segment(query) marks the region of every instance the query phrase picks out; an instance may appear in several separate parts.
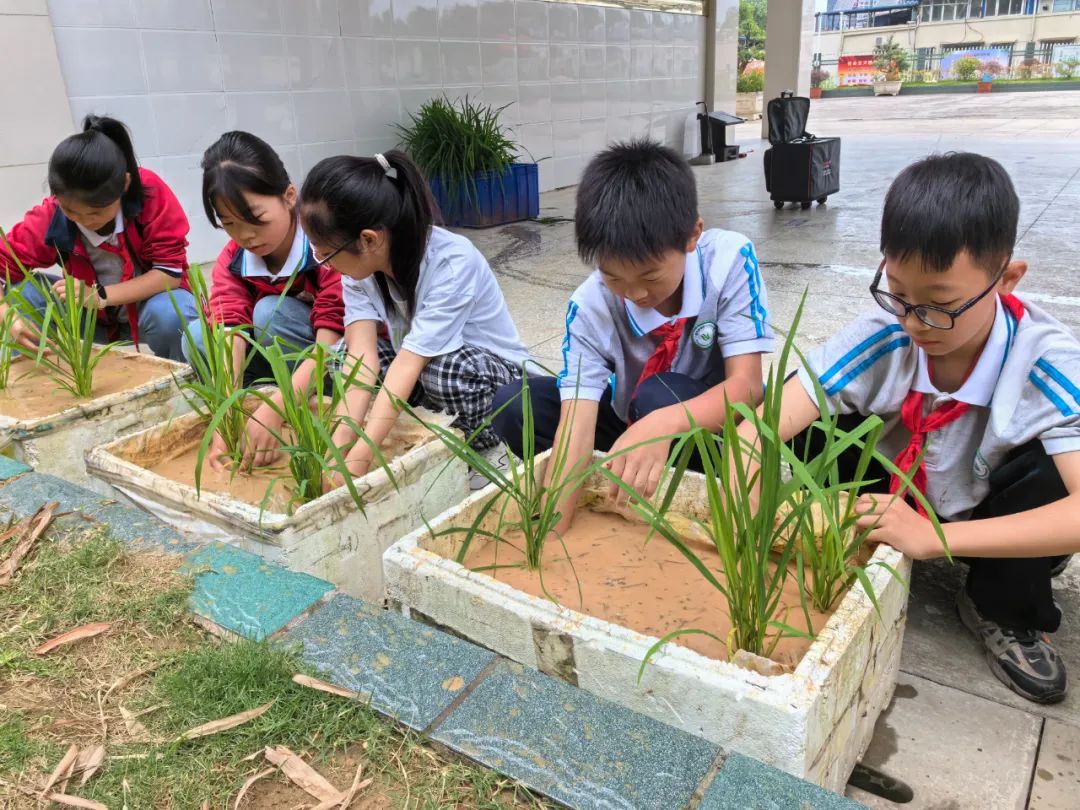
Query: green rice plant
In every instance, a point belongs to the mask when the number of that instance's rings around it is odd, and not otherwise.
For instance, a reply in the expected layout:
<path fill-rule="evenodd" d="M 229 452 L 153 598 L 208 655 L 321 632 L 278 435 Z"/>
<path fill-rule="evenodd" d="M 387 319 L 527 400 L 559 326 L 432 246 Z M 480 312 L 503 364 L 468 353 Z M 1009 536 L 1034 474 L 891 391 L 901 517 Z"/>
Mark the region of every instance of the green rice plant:
<path fill-rule="evenodd" d="M 824 403 L 824 392 L 817 390 L 822 416 L 815 425 L 827 432 L 826 451 L 810 462 L 804 461 L 781 436 L 782 370 L 796 352 L 793 341 L 802 312 L 801 303 L 776 363 L 769 371 L 763 402 L 757 410 L 743 403 L 726 403 L 726 420 L 719 436 L 697 425 L 681 436 L 672 449 L 672 467 L 653 502 L 631 499 L 631 506 L 650 526 L 651 530 L 669 542 L 725 597 L 732 628 L 726 639 L 699 628 L 680 629 L 663 637 L 647 652 L 641 671 L 664 644 L 684 634 L 705 634 L 726 645 L 730 657 L 738 648 L 757 655 L 771 655 L 783 636 L 810 636 L 788 624 L 780 612 L 784 586 L 792 565 L 811 582 L 811 596 L 804 592 L 801 601 L 809 627 L 808 601 L 831 604 L 855 579 L 861 583 L 876 610 L 877 600 L 866 571 L 855 559 L 867 533 L 852 533 L 854 495 L 870 481 L 840 481 L 836 469 L 837 458 L 850 447 L 860 449 L 859 473 L 864 475 L 871 460 L 879 462 L 891 473 L 900 473 L 891 460 L 875 448 L 883 423 L 873 416 L 852 432 L 841 431 Z M 713 571 L 694 551 L 666 514 L 696 452 L 703 467 L 708 518 L 693 521 L 716 549 L 722 571 Z M 941 527 L 924 495 L 911 487 L 910 476 L 901 475 L 906 486 L 925 509 L 944 544 Z M 827 548 L 819 553 L 815 544 L 815 522 L 826 525 Z M 758 439 L 749 440 L 739 435 L 739 420 L 753 424 Z M 601 471 L 632 497 L 634 490 L 608 471 Z"/>
<path fill-rule="evenodd" d="M 62 278 L 65 293 L 63 301 L 54 293 L 48 276 L 29 271 L 18 259 L 4 232 L 0 228 L 0 241 L 23 275 L 23 281 L 7 290 L 4 300 L 40 337 L 37 351 L 32 355 L 36 366 L 44 371 L 61 388 L 79 399 L 89 398 L 92 393 L 94 369 L 120 342 L 96 346 L 94 340 L 98 319 L 98 309 L 84 306 L 85 297 L 90 294 L 89 286 L 82 284 L 65 272 Z M 45 303 L 44 311 L 40 311 L 25 295 L 26 289 L 34 289 Z"/>
<path fill-rule="evenodd" d="M 276 481 L 284 479 L 291 497 L 289 509 L 311 502 L 323 494 L 325 481 L 334 474 L 342 475 L 345 486 L 359 509 L 364 510 L 363 500 L 346 465 L 347 448 L 340 448 L 332 441 L 337 427 L 345 425 L 372 450 L 374 463 L 386 470 L 393 485 L 397 485 L 384 456 L 355 420 L 343 414 L 346 394 L 349 389 L 360 384 L 356 379 L 362 367 L 357 362 L 348 374 L 332 373 L 338 364 L 332 351 L 317 342 L 299 352 L 288 352 L 277 337 L 270 345 L 262 345 L 245 334 L 253 349 L 267 362 L 276 391 L 262 386 L 240 388 L 219 403 L 211 416 L 197 455 L 196 468 L 196 487 L 201 487 L 201 471 L 214 435 L 224 420 L 229 419 L 241 402 L 253 401 L 273 411 L 281 427 L 265 425 L 288 459 L 287 474 L 270 482 L 263 503 L 264 509 Z M 293 368 L 310 359 L 315 366 L 307 384 L 300 392 L 294 388 L 292 374 Z M 329 396 L 324 392 L 324 382 L 331 379 Z"/>
<path fill-rule="evenodd" d="M 189 286 L 196 301 L 197 321 L 187 322 L 176 300 L 170 296 L 183 325 L 183 332 L 191 351 L 190 363 L 195 372 L 195 377 L 176 382 L 191 410 L 208 420 L 225 401 L 232 401 L 232 405 L 223 415 L 217 427 L 229 457 L 235 459 L 239 450 L 248 416 L 244 398 L 234 399 L 234 395 L 243 388 L 243 376 L 248 364 L 245 341 L 245 359 L 240 368 L 234 368 L 234 340 L 244 340 L 243 327 L 230 327 L 211 318 L 209 285 L 199 265 L 192 265 L 188 273 Z M 200 329 L 203 351 L 197 351 L 192 324 L 197 323 Z"/>
<path fill-rule="evenodd" d="M 474 207 L 478 205 L 477 173 L 501 177 L 513 161 L 519 147 L 508 135 L 499 118 L 505 106 L 497 108 L 473 101 L 467 96 L 454 102 L 444 97 L 431 99 L 410 115 L 410 121 L 404 125 L 395 125 L 404 147 L 424 175 L 439 182 L 446 193 L 451 210 L 464 201 Z M 459 198 L 463 188 L 465 200 Z"/>
<path fill-rule="evenodd" d="M 15 344 L 10 338 L 11 327 L 17 316 L 17 312 L 9 306 L 0 320 L 0 391 L 8 388 L 12 363 L 19 356 Z"/>
<path fill-rule="evenodd" d="M 535 444 L 535 419 L 527 374 L 521 378 L 522 430 L 522 456 L 505 471 L 493 464 L 472 444 L 476 437 L 500 411 L 494 413 L 471 435 L 464 438 L 451 428 L 425 422 L 412 411 L 414 416 L 442 441 L 452 455 L 464 461 L 493 484 L 499 494 L 486 500 L 469 526 L 453 526 L 438 532 L 432 531 L 433 536 L 463 536 L 455 561 L 463 564 L 474 540 L 481 537 L 498 543 L 509 543 L 505 537 L 514 531 L 522 535 L 524 547 L 516 550 L 524 557 L 526 570 L 540 572 L 543 587 L 542 564 L 546 542 L 555 537 L 566 552 L 565 543 L 556 528 L 562 519 L 561 504 L 568 495 L 604 464 L 605 460 L 593 461 L 574 470 L 568 468 L 570 444 L 563 440 L 552 449 L 543 468 Z M 495 529 L 483 529 L 482 524 L 492 514 L 498 515 Z M 568 437 L 574 421 L 574 410 L 564 433 Z M 496 564 L 474 570 L 491 570 L 508 566 Z M 553 483 L 544 486 L 545 477 Z"/>

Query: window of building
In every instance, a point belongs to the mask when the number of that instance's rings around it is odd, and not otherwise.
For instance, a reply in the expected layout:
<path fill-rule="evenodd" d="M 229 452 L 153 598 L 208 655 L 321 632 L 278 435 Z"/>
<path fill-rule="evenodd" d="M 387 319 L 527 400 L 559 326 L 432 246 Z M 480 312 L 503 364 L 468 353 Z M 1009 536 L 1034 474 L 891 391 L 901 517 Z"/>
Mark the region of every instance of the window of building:
<path fill-rule="evenodd" d="M 1054 0 L 1052 10 L 1055 12 L 1067 12 L 1080 10 L 1080 0 Z"/>

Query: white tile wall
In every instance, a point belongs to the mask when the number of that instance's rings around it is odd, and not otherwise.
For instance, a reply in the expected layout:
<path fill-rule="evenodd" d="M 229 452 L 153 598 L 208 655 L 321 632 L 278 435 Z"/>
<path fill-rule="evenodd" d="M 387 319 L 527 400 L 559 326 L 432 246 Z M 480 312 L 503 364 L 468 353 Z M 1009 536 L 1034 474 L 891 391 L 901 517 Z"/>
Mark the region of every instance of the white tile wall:
<path fill-rule="evenodd" d="M 506 109 L 502 116 L 525 151 L 541 161 L 541 185 L 546 188 L 575 183 L 588 158 L 612 139 L 653 134 L 681 147 L 683 123 L 703 91 L 704 18 L 543 0 L 57 0 L 47 0 L 73 116 L 107 111 L 131 125 L 138 153 L 172 183 L 192 218 L 192 258 L 213 258 L 222 236 L 209 230 L 201 215 L 199 160 L 203 149 L 224 129 L 243 128 L 259 134 L 276 147 L 296 180 L 322 157 L 343 152 L 370 153 L 396 144 L 394 127 L 430 97 L 469 95 Z"/>

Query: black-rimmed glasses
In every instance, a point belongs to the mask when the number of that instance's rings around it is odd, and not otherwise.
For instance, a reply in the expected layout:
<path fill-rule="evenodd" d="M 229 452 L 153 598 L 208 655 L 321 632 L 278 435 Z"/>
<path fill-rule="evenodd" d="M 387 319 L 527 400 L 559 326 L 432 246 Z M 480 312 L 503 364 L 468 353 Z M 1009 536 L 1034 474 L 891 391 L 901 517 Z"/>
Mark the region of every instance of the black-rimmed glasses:
<path fill-rule="evenodd" d="M 891 293 L 878 289 L 887 261 L 883 259 L 870 287 L 870 291 L 876 302 L 886 311 L 901 319 L 906 318 L 912 311 L 923 324 L 936 329 L 949 330 L 954 327 L 955 319 L 968 310 L 994 290 L 1008 265 L 1006 264 L 986 289 L 957 308 L 952 310 L 932 305 L 916 305 L 907 303 Z"/>
<path fill-rule="evenodd" d="M 353 242 L 347 242 L 331 252 L 329 255 L 324 258 L 319 256 L 318 252 L 312 246 L 312 256 L 317 266 L 322 267 L 328 263 L 341 252 L 351 245 Z"/>

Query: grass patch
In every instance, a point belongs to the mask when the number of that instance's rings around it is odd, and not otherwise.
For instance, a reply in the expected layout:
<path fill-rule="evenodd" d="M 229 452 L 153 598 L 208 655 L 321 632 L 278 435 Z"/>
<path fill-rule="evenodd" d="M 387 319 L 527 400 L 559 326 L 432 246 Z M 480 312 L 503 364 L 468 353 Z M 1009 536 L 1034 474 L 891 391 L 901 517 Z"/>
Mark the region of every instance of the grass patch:
<path fill-rule="evenodd" d="M 342 789 L 349 786 L 358 762 L 375 782 L 355 805 L 364 808 L 475 808 L 479 810 L 548 806 L 497 774 L 437 752 L 360 703 L 298 686 L 290 678 L 304 669 L 293 653 L 263 642 L 223 642 L 202 632 L 184 618 L 190 580 L 175 573 L 179 558 L 129 552 L 121 544 L 100 534 L 67 532 L 52 527 L 0 600 L 0 780 L 37 789 L 70 744 L 107 747 L 105 767 L 84 787 L 69 786 L 68 792 L 117 808 L 175 810 L 201 807 L 231 808 L 233 796 L 248 776 L 266 766 L 262 759 L 244 760 L 268 745 L 287 745 Z M 244 808 L 296 807 L 313 801 L 277 775 L 257 783 L 243 803 Z M 192 727 L 274 701 L 270 710 L 246 725 L 217 735 L 182 743 L 170 742 Z M 109 632 L 39 658 L 29 652 L 39 643 L 79 625 L 99 621 L 116 622 Z M 131 739 L 119 707 L 134 711 L 161 706 L 140 718 L 154 743 Z M 35 808 L 34 799 L 0 785 L 0 808 Z M 111 694 L 107 690 L 122 676 L 156 663 L 160 668 Z"/>

